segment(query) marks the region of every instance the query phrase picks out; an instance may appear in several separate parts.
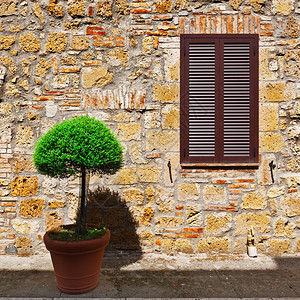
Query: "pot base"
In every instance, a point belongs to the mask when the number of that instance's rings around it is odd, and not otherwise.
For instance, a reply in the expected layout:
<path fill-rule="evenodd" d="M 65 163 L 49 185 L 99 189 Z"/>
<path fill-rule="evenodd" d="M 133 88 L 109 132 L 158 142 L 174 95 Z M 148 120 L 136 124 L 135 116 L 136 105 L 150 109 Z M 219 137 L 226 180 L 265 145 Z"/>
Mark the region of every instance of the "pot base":
<path fill-rule="evenodd" d="M 44 240 L 46 247 L 50 252 L 54 269 L 56 276 L 56 282 L 58 287 L 62 292 L 70 294 L 78 294 L 85 293 L 93 289 L 97 286 L 99 278 L 99 274 L 104 253 L 104 251 L 109 242 L 110 236 L 110 232 L 108 229 L 106 233 L 102 238 L 84 241 L 76 241 L 68 242 L 49 239 L 47 232 L 44 237 Z"/>

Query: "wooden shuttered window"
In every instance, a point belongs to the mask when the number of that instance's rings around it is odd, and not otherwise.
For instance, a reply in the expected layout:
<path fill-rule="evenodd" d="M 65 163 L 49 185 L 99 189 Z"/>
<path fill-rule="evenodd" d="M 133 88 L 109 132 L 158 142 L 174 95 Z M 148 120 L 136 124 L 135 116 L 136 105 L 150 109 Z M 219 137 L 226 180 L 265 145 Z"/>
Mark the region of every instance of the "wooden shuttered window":
<path fill-rule="evenodd" d="M 181 163 L 258 163 L 258 36 L 254 34 L 228 35 L 217 34 L 213 35 L 182 35 L 181 37 L 181 61 L 180 70 L 181 74 L 180 95 L 181 102 L 180 121 L 180 141 Z"/>

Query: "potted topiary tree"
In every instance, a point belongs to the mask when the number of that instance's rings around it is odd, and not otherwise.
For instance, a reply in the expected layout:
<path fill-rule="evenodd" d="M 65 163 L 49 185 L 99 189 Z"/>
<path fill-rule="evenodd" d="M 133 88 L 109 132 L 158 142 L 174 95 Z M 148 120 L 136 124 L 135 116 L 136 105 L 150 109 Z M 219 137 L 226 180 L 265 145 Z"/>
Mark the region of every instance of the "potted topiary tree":
<path fill-rule="evenodd" d="M 39 173 L 58 178 L 68 178 L 72 176 L 80 176 L 79 210 L 76 224 L 62 226 L 45 234 L 44 239 L 46 247 L 50 252 L 56 276 L 57 285 L 61 291 L 71 294 L 83 293 L 97 287 L 101 264 L 105 248 L 108 244 L 110 237 L 110 231 L 105 228 L 99 228 L 87 225 L 87 193 L 90 174 L 113 174 L 121 168 L 123 148 L 109 128 L 102 122 L 88 116 L 82 116 L 67 120 L 56 125 L 37 141 L 33 157 L 34 164 Z"/>

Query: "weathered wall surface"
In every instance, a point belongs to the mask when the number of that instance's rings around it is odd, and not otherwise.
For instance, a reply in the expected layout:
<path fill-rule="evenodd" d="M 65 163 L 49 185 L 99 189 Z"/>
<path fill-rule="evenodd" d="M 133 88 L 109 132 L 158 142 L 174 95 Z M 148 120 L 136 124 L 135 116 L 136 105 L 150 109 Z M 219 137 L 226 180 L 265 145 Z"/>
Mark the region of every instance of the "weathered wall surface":
<path fill-rule="evenodd" d="M 31 157 L 36 139 L 56 123 L 77 115 L 88 114 L 106 122 L 114 131 L 125 147 L 125 165 L 115 176 L 102 178 L 93 177 L 91 181 L 92 188 L 102 185 L 119 193 L 121 199 L 104 218 L 115 229 L 114 238 L 131 236 L 126 218 L 131 218 L 136 228 L 137 244 L 145 251 L 197 253 L 215 251 L 224 253 L 245 253 L 246 232 L 250 225 L 254 226 L 258 251 L 273 254 L 300 252 L 300 203 L 299 194 L 300 174 L 299 142 L 300 126 L 299 86 L 300 64 L 299 21 L 300 8 L 297 0 L 263 0 L 197 1 L 177 0 L 167 1 L 117 0 L 113 1 L 63 0 L 35 1 L 1 0 L 0 5 L 0 65 L 4 67 L 0 72 L 0 86 L 0 253 L 28 255 L 45 250 L 42 241 L 43 233 L 52 227 L 73 221 L 78 186 L 76 180 L 60 181 L 39 175 L 34 168 Z M 240 170 L 182 169 L 179 162 L 179 37 L 181 33 L 259 33 L 260 40 L 260 168 Z M 276 165 L 274 184 L 271 179 L 268 163 L 273 160 Z M 117 248 L 131 249 L 123 238 Z M 172 183 L 167 164 L 171 161 Z"/>

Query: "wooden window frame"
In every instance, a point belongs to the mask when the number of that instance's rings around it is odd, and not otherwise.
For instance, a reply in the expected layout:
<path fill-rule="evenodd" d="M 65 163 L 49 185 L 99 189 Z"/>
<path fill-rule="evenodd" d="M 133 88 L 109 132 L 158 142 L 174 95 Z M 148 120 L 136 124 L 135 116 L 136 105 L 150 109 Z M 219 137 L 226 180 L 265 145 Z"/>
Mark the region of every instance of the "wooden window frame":
<path fill-rule="evenodd" d="M 258 68 L 258 34 L 182 34 L 180 37 L 180 161 L 182 166 L 219 166 L 246 166 L 253 167 L 258 166 L 258 109 L 259 111 L 258 102 L 258 79 L 259 75 Z M 189 156 L 189 63 L 189 45 L 192 43 L 210 43 L 212 42 L 216 44 L 215 63 L 217 69 L 215 75 L 215 86 L 218 86 L 215 91 L 216 95 L 215 106 L 215 127 L 216 125 L 215 146 L 216 149 L 214 157 Z M 226 41 L 232 43 L 243 43 L 245 42 L 250 44 L 250 137 L 249 141 L 250 147 L 250 152 L 248 156 L 228 157 L 224 157 L 224 136 L 223 134 L 224 128 L 223 115 L 224 117 L 223 106 L 224 101 L 223 99 L 224 83 L 222 74 L 224 74 L 224 52 L 222 47 Z"/>

